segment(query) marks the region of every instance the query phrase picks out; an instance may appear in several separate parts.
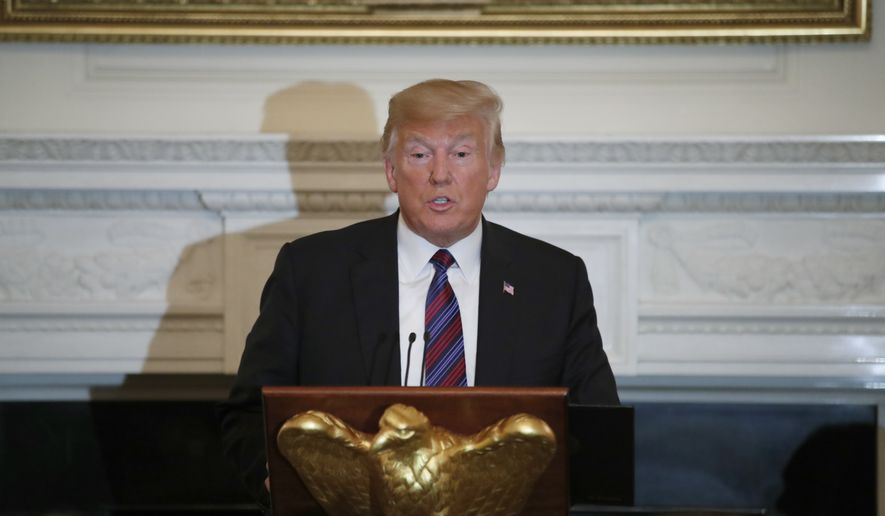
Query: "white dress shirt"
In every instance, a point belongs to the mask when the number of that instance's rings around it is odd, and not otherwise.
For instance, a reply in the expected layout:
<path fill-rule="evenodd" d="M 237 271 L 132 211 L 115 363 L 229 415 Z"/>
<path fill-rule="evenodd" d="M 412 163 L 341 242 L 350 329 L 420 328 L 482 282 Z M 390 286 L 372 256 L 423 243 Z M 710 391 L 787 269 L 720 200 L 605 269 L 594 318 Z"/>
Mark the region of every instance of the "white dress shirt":
<path fill-rule="evenodd" d="M 402 385 L 413 386 L 423 385 L 424 322 L 427 293 L 434 274 L 434 268 L 429 261 L 439 248 L 413 232 L 406 224 L 400 214 L 397 231 L 397 238 L 401 375 Z M 447 248 L 457 262 L 448 269 L 448 278 L 457 299 L 461 317 L 463 332 L 467 386 L 474 386 L 478 324 L 479 281 L 481 261 L 482 223 L 472 233 Z M 409 337 L 412 332 L 416 336 L 409 361 Z M 408 364 L 408 378 L 405 376 Z"/>

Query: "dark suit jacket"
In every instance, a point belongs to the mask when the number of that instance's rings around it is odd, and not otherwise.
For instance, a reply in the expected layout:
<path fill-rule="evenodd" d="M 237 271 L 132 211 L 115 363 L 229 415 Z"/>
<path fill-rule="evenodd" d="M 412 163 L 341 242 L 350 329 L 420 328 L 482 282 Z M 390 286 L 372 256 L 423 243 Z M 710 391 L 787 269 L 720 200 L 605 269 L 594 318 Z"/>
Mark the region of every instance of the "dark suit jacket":
<path fill-rule="evenodd" d="M 219 407 L 227 450 L 244 474 L 247 486 L 260 496 L 266 471 L 261 416 L 260 387 L 266 385 L 400 385 L 399 322 L 396 220 L 399 214 L 360 223 L 343 229 L 311 235 L 284 245 L 262 293 L 259 316 L 249 336 L 230 398 Z M 483 220 L 475 384 L 479 386 L 568 386 L 571 400 L 580 403 L 615 404 L 619 403 L 613 376 L 602 346 L 586 269 L 581 259 L 563 250 Z M 504 281 L 515 287 L 514 296 L 503 292 Z"/>

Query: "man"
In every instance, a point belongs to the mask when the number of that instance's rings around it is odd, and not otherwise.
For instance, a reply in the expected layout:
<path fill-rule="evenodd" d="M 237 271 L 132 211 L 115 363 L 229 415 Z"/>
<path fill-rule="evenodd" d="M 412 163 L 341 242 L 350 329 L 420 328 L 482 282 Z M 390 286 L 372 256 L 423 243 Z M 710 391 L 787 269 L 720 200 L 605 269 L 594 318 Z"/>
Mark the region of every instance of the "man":
<path fill-rule="evenodd" d="M 581 259 L 565 251 L 484 220 L 481 213 L 487 194 L 497 186 L 505 156 L 500 127 L 501 100 L 489 87 L 473 81 L 429 80 L 401 91 L 390 99 L 389 116 L 381 141 L 386 177 L 390 190 L 398 195 L 400 209 L 393 215 L 306 237 L 284 245 L 262 294 L 260 314 L 247 340 L 238 375 L 228 400 L 220 407 L 227 448 L 243 472 L 247 485 L 259 498 L 268 495 L 262 486 L 266 476 L 261 415 L 260 387 L 266 385 L 401 385 L 568 386 L 571 401 L 581 403 L 618 404 L 615 382 L 602 346 L 586 270 Z"/>

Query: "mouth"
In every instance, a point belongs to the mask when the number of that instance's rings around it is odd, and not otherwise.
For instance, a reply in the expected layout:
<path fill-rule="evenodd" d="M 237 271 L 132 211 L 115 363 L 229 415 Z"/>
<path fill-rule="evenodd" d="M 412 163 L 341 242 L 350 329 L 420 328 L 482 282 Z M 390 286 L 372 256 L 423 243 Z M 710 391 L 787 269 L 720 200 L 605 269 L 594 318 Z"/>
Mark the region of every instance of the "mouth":
<path fill-rule="evenodd" d="M 430 205 L 431 209 L 438 210 L 446 209 L 452 205 L 453 201 L 449 197 L 443 196 L 438 196 L 430 200 L 428 204 Z"/>

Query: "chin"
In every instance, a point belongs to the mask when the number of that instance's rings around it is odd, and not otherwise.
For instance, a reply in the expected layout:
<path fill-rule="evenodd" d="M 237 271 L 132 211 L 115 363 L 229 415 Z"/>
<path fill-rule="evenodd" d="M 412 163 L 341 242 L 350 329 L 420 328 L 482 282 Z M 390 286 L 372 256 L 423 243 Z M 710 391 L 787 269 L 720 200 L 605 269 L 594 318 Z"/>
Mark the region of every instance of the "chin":
<path fill-rule="evenodd" d="M 458 239 L 453 237 L 452 234 L 456 234 L 450 229 L 445 229 L 432 226 L 425 226 L 425 230 L 420 235 L 426 240 L 440 247 L 446 247 Z"/>

